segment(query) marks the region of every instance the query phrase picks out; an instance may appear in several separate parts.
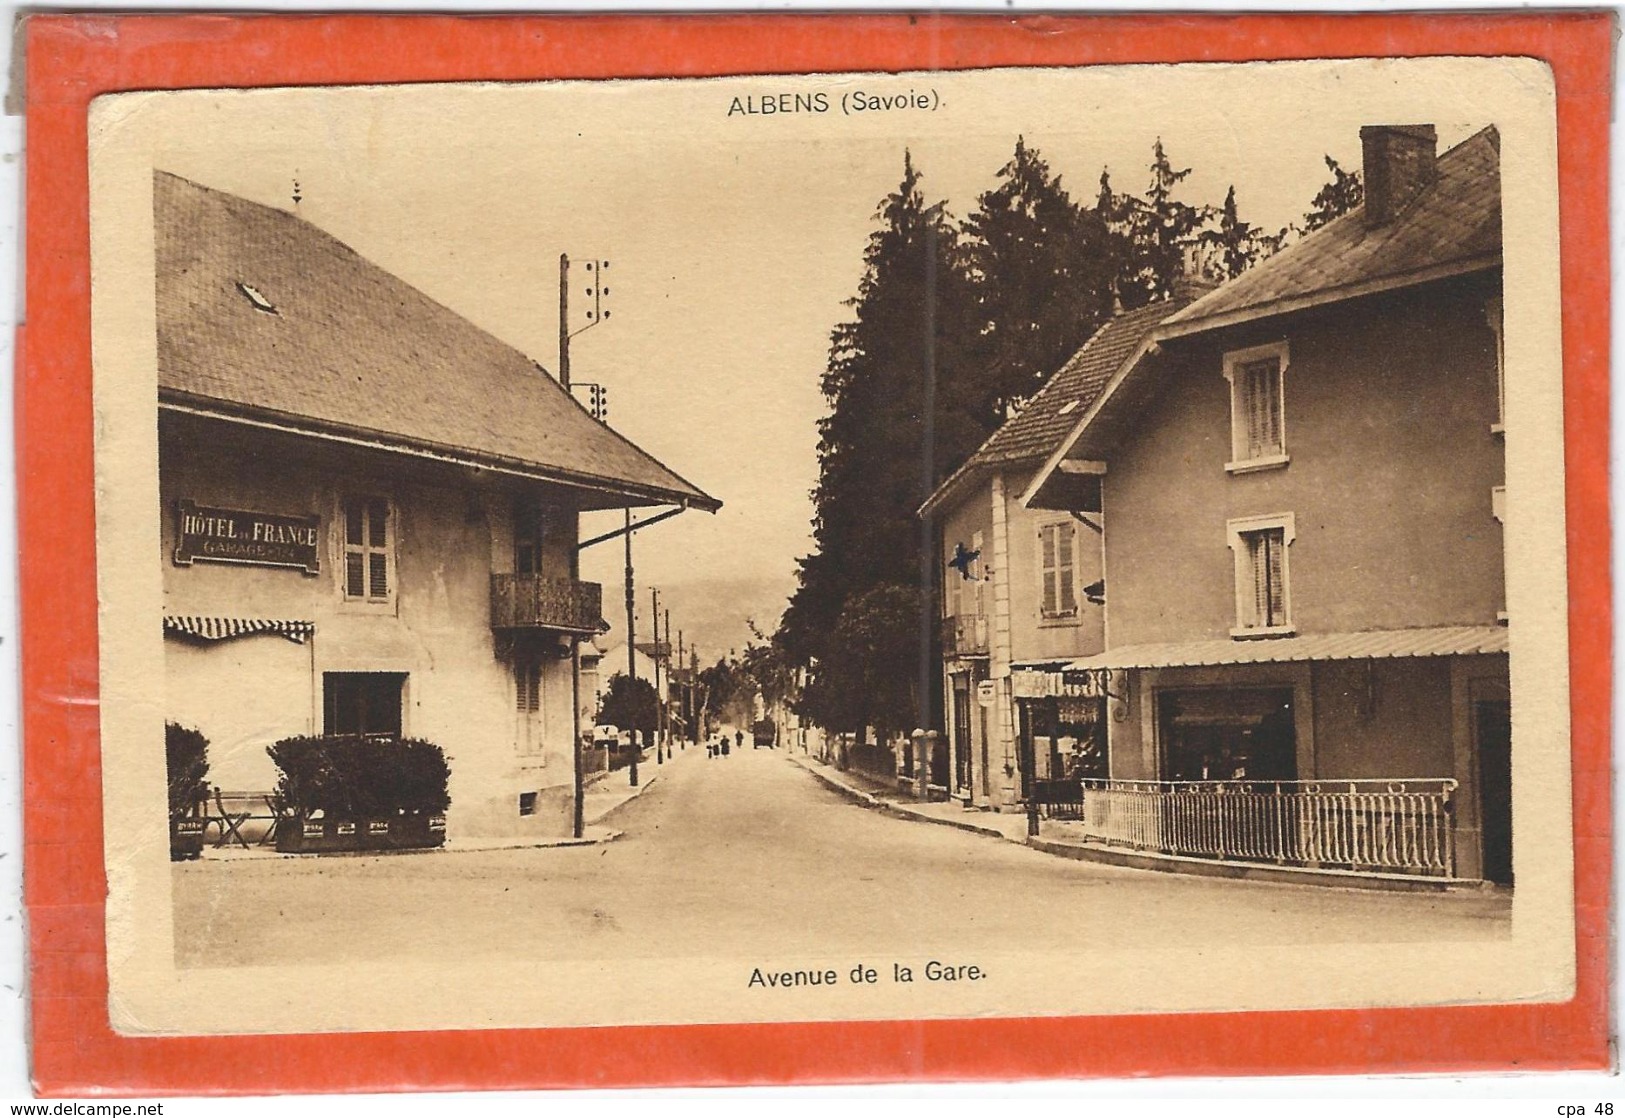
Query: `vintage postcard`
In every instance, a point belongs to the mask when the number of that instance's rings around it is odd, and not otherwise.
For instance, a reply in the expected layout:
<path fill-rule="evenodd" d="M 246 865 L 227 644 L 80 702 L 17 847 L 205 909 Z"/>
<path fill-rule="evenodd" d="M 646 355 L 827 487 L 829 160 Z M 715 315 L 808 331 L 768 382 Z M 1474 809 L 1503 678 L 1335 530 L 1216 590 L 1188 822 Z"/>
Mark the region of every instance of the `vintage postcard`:
<path fill-rule="evenodd" d="M 134 1034 L 1128 1013 L 1564 1000 L 1573 987 L 1554 101 L 1546 68 L 1517 59 L 1431 59 L 628 82 L 127 93 L 94 103 L 89 135 L 112 1023 Z"/>
<path fill-rule="evenodd" d="M 1600 348 L 1570 314 L 1607 298 L 1575 287 L 1573 221 L 1595 183 L 1573 171 L 1576 73 L 1601 39 L 1572 25 L 1531 58 L 1529 20 L 1457 57 L 1441 24 L 1349 20 L 1341 58 L 1316 58 L 1321 22 L 1259 19 L 1251 55 L 1182 27 L 1030 42 L 995 20 L 809 22 L 798 50 L 752 60 L 731 35 L 752 20 L 600 21 L 602 55 L 557 55 L 591 29 L 561 21 L 215 21 L 200 48 L 192 21 L 127 19 L 93 42 L 69 19 L 36 23 L 30 90 L 30 297 L 20 442 L 36 1062 L 45 1088 L 261 1090 L 1115 1074 L 1596 1063 L 1606 801 L 1604 690 L 1570 611 L 1598 605 L 1597 556 L 1572 529 L 1605 462 L 1576 397 Z M 1237 1012 L 1292 1040 L 1285 1061 L 1235 1025 Z M 612 34 L 669 25 L 674 56 Z M 500 50 L 523 25 L 537 30 L 535 59 Z M 268 1034 L 281 1071 L 247 1058 Z"/>

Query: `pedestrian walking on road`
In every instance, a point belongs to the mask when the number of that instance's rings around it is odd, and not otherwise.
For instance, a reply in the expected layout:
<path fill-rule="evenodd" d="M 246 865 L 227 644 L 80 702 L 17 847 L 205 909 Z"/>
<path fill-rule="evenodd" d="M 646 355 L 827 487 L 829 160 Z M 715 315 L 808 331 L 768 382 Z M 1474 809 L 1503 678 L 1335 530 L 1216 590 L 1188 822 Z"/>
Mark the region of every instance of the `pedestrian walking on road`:
<path fill-rule="evenodd" d="M 735 745 L 738 750 L 742 752 L 743 740 L 743 733 L 739 730 L 735 730 Z"/>
<path fill-rule="evenodd" d="M 729 739 L 725 732 L 720 735 L 720 747 L 721 755 L 725 757 L 729 755 Z"/>

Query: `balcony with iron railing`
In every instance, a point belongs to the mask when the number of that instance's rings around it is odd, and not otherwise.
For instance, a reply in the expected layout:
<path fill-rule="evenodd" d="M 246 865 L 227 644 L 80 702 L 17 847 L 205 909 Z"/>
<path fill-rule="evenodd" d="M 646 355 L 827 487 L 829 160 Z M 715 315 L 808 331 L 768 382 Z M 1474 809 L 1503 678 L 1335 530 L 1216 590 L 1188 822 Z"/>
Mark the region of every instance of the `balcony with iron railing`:
<path fill-rule="evenodd" d="M 602 588 L 599 584 L 568 579 L 549 578 L 530 574 L 492 574 L 491 579 L 491 627 L 496 630 L 542 630 L 584 635 L 599 633 L 602 621 Z"/>
<path fill-rule="evenodd" d="M 945 658 L 987 656 L 989 651 L 988 630 L 988 618 L 972 615 L 948 615 L 940 618 L 942 653 Z"/>
<path fill-rule="evenodd" d="M 1454 802 L 1457 782 L 1449 778 L 1424 780 L 1203 781 L 1035 780 L 1032 792 L 1042 814 L 1084 841 L 1168 855 L 1262 865 L 1341 869 L 1358 873 L 1399 874 L 1453 878 L 1456 872 Z"/>

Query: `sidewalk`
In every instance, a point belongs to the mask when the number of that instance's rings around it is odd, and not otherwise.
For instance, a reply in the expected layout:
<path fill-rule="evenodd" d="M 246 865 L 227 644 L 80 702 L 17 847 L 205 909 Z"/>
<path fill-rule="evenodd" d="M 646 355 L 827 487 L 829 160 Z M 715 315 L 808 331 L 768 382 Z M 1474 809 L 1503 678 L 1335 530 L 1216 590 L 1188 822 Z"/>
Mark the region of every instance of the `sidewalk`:
<path fill-rule="evenodd" d="M 669 765 L 677 763 L 695 751 L 692 746 L 687 750 L 676 750 L 664 764 L 656 763 L 652 749 L 645 749 L 638 763 L 639 785 L 635 787 L 630 786 L 628 768 L 612 770 L 586 786 L 583 797 L 583 818 L 589 830 L 621 806 L 640 795 L 659 779 Z"/>
<path fill-rule="evenodd" d="M 900 817 L 949 826 L 986 836 L 1023 844 L 1027 843 L 1027 821 L 1024 814 L 1002 813 L 968 809 L 956 802 L 923 802 L 909 799 L 878 781 L 853 771 L 844 772 L 805 756 L 791 754 L 789 759 L 829 786 L 866 805 Z"/>
<path fill-rule="evenodd" d="M 1028 836 L 1026 814 L 976 811 L 952 802 L 921 802 L 909 799 L 877 780 L 853 771 L 844 772 L 814 759 L 791 754 L 790 760 L 830 787 L 867 806 L 901 818 L 941 824 L 1027 846 L 1050 855 L 1133 870 L 1248 881 L 1299 888 L 1389 892 L 1481 894 L 1487 891 L 1480 883 L 1451 879 L 1218 861 L 1115 847 L 1089 840 L 1075 824 L 1046 820 L 1039 836 Z"/>
<path fill-rule="evenodd" d="M 369 857 L 385 855 L 448 852 L 471 852 L 584 846 L 611 842 L 624 832 L 604 824 L 604 819 L 625 804 L 639 796 L 655 783 L 668 765 L 692 751 L 678 751 L 666 765 L 656 764 L 652 748 L 639 763 L 640 785 L 631 788 L 626 768 L 615 770 L 588 784 L 583 797 L 584 834 L 581 838 L 563 837 L 550 838 L 523 836 L 450 838 L 443 846 L 423 849 L 358 851 L 329 854 L 322 857 Z M 202 861 L 261 860 L 279 858 L 296 861 L 308 859 L 308 855 L 280 854 L 271 846 L 253 845 L 246 849 L 230 846 L 217 848 L 211 845 L 203 850 Z"/>

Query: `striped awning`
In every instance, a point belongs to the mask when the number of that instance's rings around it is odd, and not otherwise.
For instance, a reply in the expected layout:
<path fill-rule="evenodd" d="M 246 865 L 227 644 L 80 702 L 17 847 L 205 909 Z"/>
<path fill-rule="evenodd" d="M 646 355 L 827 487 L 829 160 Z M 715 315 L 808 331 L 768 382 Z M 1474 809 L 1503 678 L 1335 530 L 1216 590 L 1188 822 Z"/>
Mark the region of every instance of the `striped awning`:
<path fill-rule="evenodd" d="M 276 634 L 296 643 L 304 644 L 314 632 L 314 622 L 305 620 L 193 616 L 164 616 L 163 627 L 166 634 L 181 635 L 207 641 L 218 641 L 264 633 Z"/>
<path fill-rule="evenodd" d="M 1071 662 L 1066 670 L 1164 668 L 1329 660 L 1351 660 L 1499 654 L 1508 652 L 1508 628 L 1500 625 L 1427 628 L 1305 635 L 1267 639 L 1219 640 L 1125 646 Z"/>

